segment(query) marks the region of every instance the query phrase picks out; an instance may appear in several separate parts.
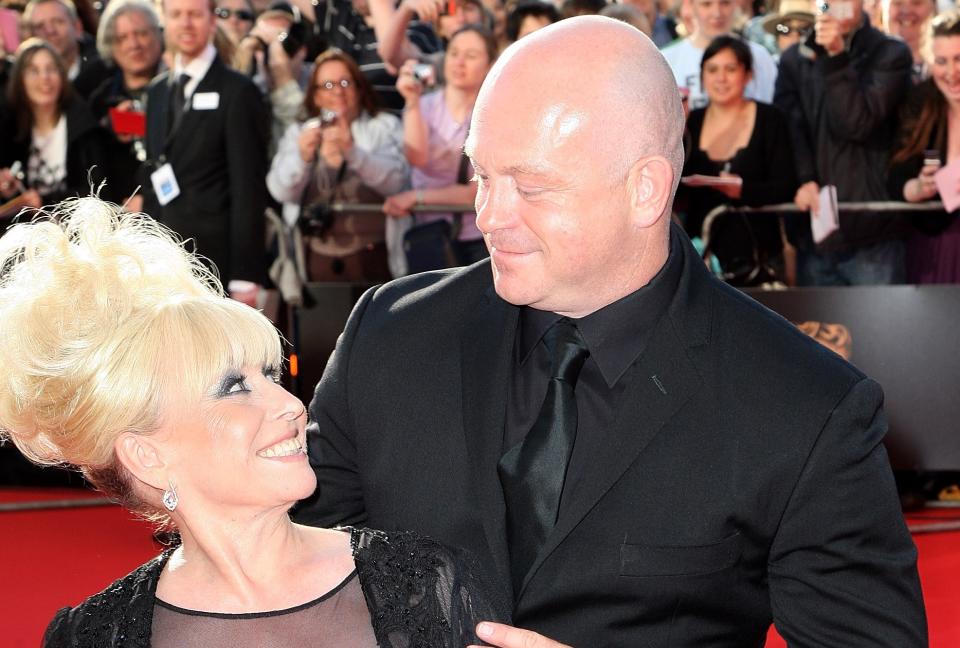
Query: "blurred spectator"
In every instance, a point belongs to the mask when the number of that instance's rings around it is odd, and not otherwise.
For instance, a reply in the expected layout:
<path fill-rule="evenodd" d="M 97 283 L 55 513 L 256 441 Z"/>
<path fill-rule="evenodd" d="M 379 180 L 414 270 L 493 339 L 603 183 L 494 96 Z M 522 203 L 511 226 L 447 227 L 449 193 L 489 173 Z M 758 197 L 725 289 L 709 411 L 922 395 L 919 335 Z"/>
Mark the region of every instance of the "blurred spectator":
<path fill-rule="evenodd" d="M 607 5 L 606 0 L 562 0 L 560 12 L 562 18 L 568 18 L 581 15 L 596 15 Z"/>
<path fill-rule="evenodd" d="M 173 68 L 154 79 L 147 92 L 147 144 L 149 179 L 145 179 L 144 210 L 186 239 L 193 239 L 197 251 L 213 263 L 233 297 L 254 305 L 265 274 L 265 243 L 264 214 L 266 203 L 267 148 L 269 137 L 269 113 L 258 89 L 249 79 L 231 69 L 220 60 L 211 41 L 217 23 L 209 0 L 164 0 L 165 34 L 177 49 Z"/>
<path fill-rule="evenodd" d="M 454 3 L 455 11 L 451 13 L 447 12 L 437 18 L 435 30 L 445 45 L 452 35 L 464 26 L 470 24 L 478 24 L 493 32 L 494 22 L 493 15 L 484 6 L 480 0 L 458 0 Z"/>
<path fill-rule="evenodd" d="M 936 12 L 936 5 L 935 0 L 882 0 L 882 12 L 884 29 L 888 34 L 901 38 L 910 48 L 913 58 L 912 79 L 914 83 L 918 83 L 928 76 L 926 61 L 921 50 L 923 37 L 927 32 L 929 21 Z"/>
<path fill-rule="evenodd" d="M 408 60 L 401 69 L 397 87 L 407 103 L 403 116 L 405 155 L 412 168 L 411 179 L 412 189 L 391 196 L 384 202 L 384 213 L 395 218 L 407 217 L 414 206 L 434 204 L 472 204 L 476 196 L 476 183 L 458 180 L 472 178 L 473 171 L 462 151 L 479 89 L 496 57 L 496 45 L 490 33 L 481 27 L 472 25 L 463 28 L 450 40 L 444 62 L 446 84 L 432 92 L 424 93 L 429 81 L 420 81 L 415 74 L 416 61 Z M 454 246 L 458 262 L 463 265 L 479 260 L 487 255 L 481 232 L 477 228 L 473 214 L 456 216 L 450 213 L 418 213 L 415 220 L 420 223 L 443 219 L 451 221 L 457 234 Z M 395 274 L 402 274 L 396 251 L 391 250 L 391 268 Z"/>
<path fill-rule="evenodd" d="M 646 16 L 633 6 L 626 4 L 617 3 L 607 5 L 601 10 L 599 15 L 619 20 L 633 26 L 645 34 L 646 36 L 651 37 L 652 31 L 649 21 Z"/>
<path fill-rule="evenodd" d="M 660 13 L 656 0 L 625 0 L 622 4 L 634 7 L 644 15 L 652 30 L 652 34 L 648 33 L 657 47 L 662 48 L 677 38 L 675 21 L 669 16 Z"/>
<path fill-rule="evenodd" d="M 438 14 L 440 6 L 446 4 L 444 0 L 405 0 L 395 7 L 394 0 L 317 0 L 314 10 L 316 27 L 314 46 L 322 50 L 335 47 L 347 53 L 356 61 L 386 108 L 399 114 L 403 106 L 403 100 L 396 89 L 396 70 L 407 55 L 414 57 L 434 53 L 440 49 L 440 43 L 428 22 L 436 16 L 421 16 L 421 20 L 413 22 L 413 16 L 421 11 L 413 10 L 412 5 L 422 6 L 423 1 L 434 3 Z"/>
<path fill-rule="evenodd" d="M 20 193 L 25 205 L 36 207 L 57 202 L 71 196 L 87 195 L 102 182 L 105 157 L 104 136 L 82 100 L 74 96 L 68 80 L 65 63 L 52 45 L 38 38 L 29 38 L 19 46 L 7 91 L 9 108 L 15 130 L 11 141 L 5 141 L 0 149 L 0 195 L 6 200 Z M 12 167 L 21 169 L 23 177 L 11 171 Z"/>
<path fill-rule="evenodd" d="M 252 3 L 248 0 L 217 0 L 215 12 L 219 26 L 236 46 L 243 40 L 252 29 L 256 15 Z"/>
<path fill-rule="evenodd" d="M 905 44 L 872 27 L 862 8 L 862 0 L 836 0 L 830 3 L 829 13 L 817 15 L 814 32 L 803 42 L 782 53 L 775 103 L 788 117 L 800 186 L 794 200 L 801 210 L 819 213 L 821 186 L 835 185 L 839 202 L 886 200 L 886 172 L 896 127 L 897 108 L 910 84 L 911 55 Z M 839 214 L 839 229 L 816 249 L 810 232 L 810 218 L 802 215 L 786 219 L 788 235 L 798 252 L 798 281 L 805 285 L 885 284 L 903 281 L 903 220 L 892 214 L 845 212 Z M 849 16 L 838 20 L 833 11 Z"/>
<path fill-rule="evenodd" d="M 74 89 L 84 98 L 101 83 L 108 73 L 105 65 L 100 58 L 93 41 L 85 35 L 75 7 L 71 0 L 31 0 L 24 9 L 23 24 L 27 35 L 42 38 L 51 44 L 63 60 L 66 66 L 69 80 L 73 83 Z"/>
<path fill-rule="evenodd" d="M 288 128 L 266 179 L 271 196 L 283 203 L 284 220 L 292 225 L 302 218 L 309 226 L 307 240 L 308 277 L 313 281 L 381 282 L 390 279 L 386 252 L 383 216 L 369 213 L 332 213 L 327 206 L 335 200 L 350 203 L 381 203 L 385 197 L 403 189 L 407 181 L 408 168 L 403 153 L 403 130 L 399 118 L 380 109 L 378 99 L 357 65 L 349 56 L 337 50 L 328 50 L 316 59 L 303 106 L 303 121 Z"/>
<path fill-rule="evenodd" d="M 290 126 L 296 122 L 304 100 L 304 89 L 309 81 L 310 71 L 304 64 L 306 53 L 305 43 L 307 31 L 297 8 L 285 2 L 275 2 L 257 18 L 254 26 L 250 33 L 239 42 L 234 59 L 234 66 L 241 72 L 250 76 L 265 95 L 269 97 L 272 117 L 270 155 L 276 150 L 276 145 Z"/>
<path fill-rule="evenodd" d="M 705 215 L 722 204 L 756 206 L 789 202 L 797 187 L 789 132 L 784 118 L 777 107 L 745 98 L 744 92 L 751 75 L 752 56 L 748 44 L 736 36 L 719 36 L 705 50 L 701 65 L 702 83 L 709 100 L 707 107 L 693 110 L 688 117 L 687 125 L 690 143 L 678 197 L 685 205 L 684 227 L 691 238 L 701 236 Z M 711 247 L 729 281 L 742 286 L 785 279 L 780 218 L 769 214 L 727 214 L 714 221 L 709 236 Z M 717 180 L 736 181 L 722 184 Z"/>
<path fill-rule="evenodd" d="M 506 31 L 507 40 L 512 43 L 526 35 L 560 20 L 560 15 L 554 5 L 540 0 L 521 0 L 507 16 Z"/>
<path fill-rule="evenodd" d="M 103 60 L 112 64 L 109 77 L 91 93 L 89 103 L 94 116 L 113 136 L 108 139 L 107 176 L 111 193 L 122 201 L 133 194 L 140 182 L 140 166 L 146 160 L 145 127 L 126 121 L 145 120 L 145 97 L 148 84 L 158 72 L 162 50 L 162 37 L 158 14 L 149 0 L 111 0 L 101 19 L 97 42 Z M 128 206 L 135 212 L 141 207 L 140 197 Z"/>
<path fill-rule="evenodd" d="M 958 148 L 950 143 L 960 140 L 960 19 L 960 11 L 951 10 L 936 17 L 931 24 L 930 63 L 931 77 L 911 89 L 902 108 L 900 134 L 889 174 L 889 186 L 892 199 L 913 202 L 922 202 L 941 198 L 933 175 L 942 165 L 957 162 Z M 917 213 L 911 217 L 916 229 L 907 242 L 907 282 L 912 283 L 960 283 L 960 209 L 949 213 Z M 960 192 L 960 187 L 953 186 L 953 194 Z"/>
<path fill-rule="evenodd" d="M 715 37 L 732 33 L 737 6 L 734 0 L 692 0 L 694 31 L 689 37 L 671 44 L 661 51 L 674 72 L 678 86 L 687 92 L 690 109 L 705 107 L 707 99 L 700 84 L 700 63 L 704 49 Z M 776 64 L 764 47 L 752 42 L 748 42 L 753 59 L 753 75 L 745 91 L 748 98 L 769 103 L 773 99 L 777 70 Z"/>
<path fill-rule="evenodd" d="M 736 30 L 745 40 L 756 43 L 764 47 L 775 58 L 779 53 L 775 37 L 764 29 L 763 24 L 767 8 L 765 0 L 740 0 L 740 16 L 735 20 Z"/>
<path fill-rule="evenodd" d="M 498 51 L 502 51 L 508 44 L 506 36 L 506 20 L 508 12 L 506 0 L 483 0 L 484 5 L 493 18 L 493 24 L 492 33 L 498 45 Z"/>
<path fill-rule="evenodd" d="M 813 0 L 780 0 L 777 10 L 764 16 L 762 26 L 769 33 L 775 36 L 778 49 L 781 53 L 793 45 L 806 39 L 812 31 L 815 18 L 813 11 Z"/>

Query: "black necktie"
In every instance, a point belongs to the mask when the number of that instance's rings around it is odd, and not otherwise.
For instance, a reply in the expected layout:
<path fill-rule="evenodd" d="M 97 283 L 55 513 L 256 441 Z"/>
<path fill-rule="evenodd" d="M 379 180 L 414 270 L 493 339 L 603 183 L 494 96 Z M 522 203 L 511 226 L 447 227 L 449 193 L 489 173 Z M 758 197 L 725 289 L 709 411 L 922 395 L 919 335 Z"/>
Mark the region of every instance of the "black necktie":
<path fill-rule="evenodd" d="M 544 342 L 551 358 L 551 376 L 544 401 L 536 420 L 523 441 L 509 450 L 499 461 L 498 471 L 505 498 L 507 517 L 507 530 L 514 590 L 518 594 L 524 578 L 557 521 L 563 485 L 577 430 L 577 409 L 574 391 L 578 375 L 589 352 L 572 321 L 563 317 L 545 333 Z"/>
<path fill-rule="evenodd" d="M 171 100 L 171 121 L 170 126 L 171 130 L 176 127 L 185 111 L 186 97 L 185 89 L 191 78 L 186 74 L 181 74 L 178 78 L 172 93 Z"/>

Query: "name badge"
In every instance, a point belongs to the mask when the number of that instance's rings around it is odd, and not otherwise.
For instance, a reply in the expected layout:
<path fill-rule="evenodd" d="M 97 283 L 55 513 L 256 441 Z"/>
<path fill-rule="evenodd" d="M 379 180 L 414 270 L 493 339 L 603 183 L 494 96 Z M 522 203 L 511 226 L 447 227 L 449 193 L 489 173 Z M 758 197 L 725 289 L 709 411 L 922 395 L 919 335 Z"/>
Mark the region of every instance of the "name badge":
<path fill-rule="evenodd" d="M 192 96 L 192 110 L 214 110 L 218 108 L 219 104 L 219 92 L 204 92 L 202 93 L 194 93 Z"/>
<path fill-rule="evenodd" d="M 180 195 L 180 190 L 174 173 L 172 167 L 169 163 L 165 163 L 150 175 L 151 182 L 160 205 L 165 206 Z"/>

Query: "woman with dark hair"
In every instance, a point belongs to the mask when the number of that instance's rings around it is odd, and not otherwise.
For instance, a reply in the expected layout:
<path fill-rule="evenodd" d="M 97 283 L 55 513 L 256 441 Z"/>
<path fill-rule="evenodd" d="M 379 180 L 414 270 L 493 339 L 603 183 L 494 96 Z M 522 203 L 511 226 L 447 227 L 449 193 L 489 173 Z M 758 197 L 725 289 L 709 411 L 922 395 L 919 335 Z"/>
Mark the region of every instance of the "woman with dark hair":
<path fill-rule="evenodd" d="M 13 131 L 12 138 L 0 147 L 0 195 L 5 201 L 20 192 L 23 204 L 35 207 L 71 196 L 87 194 L 101 182 L 106 155 L 104 133 L 98 126 L 83 101 L 73 95 L 63 60 L 50 44 L 38 38 L 30 38 L 19 45 L 7 89 L 7 105 Z"/>
<path fill-rule="evenodd" d="M 539 0 L 520 0 L 509 13 L 506 20 L 506 40 L 511 43 L 526 35 L 560 20 L 560 13 L 553 4 Z"/>
<path fill-rule="evenodd" d="M 44 648 L 146 646 L 156 648 L 190 646 L 354 648 L 459 648 L 478 641 L 474 629 L 481 619 L 505 620 L 509 614 L 463 553 L 414 534 L 351 528 L 323 529 L 293 524 L 288 512 L 295 502 L 315 492 L 316 477 L 307 457 L 306 407 L 278 383 L 283 360 L 280 335 L 263 313 L 227 297 L 215 277 L 166 230 L 143 215 L 124 215 L 94 197 L 51 208 L 53 218 L 14 225 L 0 241 L 0 440 L 11 438 L 19 450 L 37 463 L 71 466 L 81 470 L 90 483 L 128 508 L 177 533 L 169 549 L 76 607 L 58 610 L 45 635 Z"/>
<path fill-rule="evenodd" d="M 331 49 L 317 57 L 304 99 L 302 121 L 289 127 L 281 141 L 267 177 L 267 186 L 272 196 L 284 204 L 284 219 L 291 224 L 301 219 L 311 224 L 307 241 L 309 277 L 315 281 L 344 281 L 377 282 L 389 279 L 384 233 L 384 216 L 373 213 L 333 213 L 326 207 L 332 202 L 380 204 L 385 197 L 402 189 L 407 184 L 408 169 L 402 150 L 403 134 L 399 118 L 381 109 L 371 85 L 352 58 L 339 50 Z"/>
<path fill-rule="evenodd" d="M 916 203 L 941 199 L 934 175 L 941 166 L 960 160 L 960 68 L 960 11 L 951 10 L 940 14 L 931 22 L 927 55 L 931 77 L 910 89 L 902 108 L 900 136 L 891 161 L 888 186 L 892 199 Z M 911 219 L 916 231 L 907 241 L 907 279 L 909 283 L 960 283 L 960 211 L 914 214 Z M 954 187 L 954 193 L 960 192 L 960 187 Z"/>
<path fill-rule="evenodd" d="M 745 98 L 744 89 L 751 78 L 752 58 L 749 46 L 736 36 L 721 36 L 714 39 L 705 50 L 701 63 L 701 82 L 709 101 L 707 107 L 694 110 L 688 116 L 687 127 L 690 144 L 679 195 L 684 202 L 684 227 L 691 238 L 702 236 L 705 216 L 721 204 L 756 206 L 790 201 L 797 187 L 792 152 L 785 118 L 774 106 Z M 708 234 L 712 240 L 711 247 L 725 274 L 734 282 L 755 283 L 761 276 L 750 276 L 754 270 L 762 269 L 782 280 L 784 268 L 780 218 L 767 214 L 725 218 Z"/>
<path fill-rule="evenodd" d="M 497 46 L 490 31 L 478 25 L 467 25 L 456 32 L 450 40 L 444 59 L 444 84 L 429 92 L 431 79 L 422 74 L 416 60 L 407 60 L 400 70 L 397 86 L 406 103 L 403 117 L 405 154 L 412 168 L 411 179 L 412 189 L 390 196 L 383 205 L 384 212 L 395 219 L 409 216 L 413 207 L 434 204 L 473 204 L 476 194 L 476 184 L 470 181 L 474 172 L 462 152 L 473 110 L 480 88 L 497 55 Z M 415 220 L 420 224 L 444 219 L 451 222 L 453 251 L 457 264 L 466 265 L 482 259 L 487 253 L 482 235 L 476 226 L 474 216 L 447 212 L 418 212 Z M 395 274 L 433 269 L 426 267 L 401 268 L 396 254 L 391 254 Z"/>

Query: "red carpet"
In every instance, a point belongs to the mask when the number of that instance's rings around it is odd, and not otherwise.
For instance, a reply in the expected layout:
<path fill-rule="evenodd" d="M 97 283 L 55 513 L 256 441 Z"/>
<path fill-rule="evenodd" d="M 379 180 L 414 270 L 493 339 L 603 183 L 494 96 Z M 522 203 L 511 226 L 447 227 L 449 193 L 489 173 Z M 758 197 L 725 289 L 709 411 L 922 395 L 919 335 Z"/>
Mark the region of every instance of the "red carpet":
<path fill-rule="evenodd" d="M 74 605 L 156 554 L 160 549 L 153 544 L 151 527 L 115 506 L 14 512 L 0 511 L 0 643 L 5 648 L 36 648 L 47 624 L 56 610 L 67 605 Z M 960 530 L 940 533 L 915 533 L 914 538 L 919 550 L 919 563 L 930 628 L 930 645 L 934 648 L 956 648 L 960 643 Z M 0 488 L 0 503 L 37 500 L 90 498 L 96 496 L 74 490 Z M 935 523 L 938 518 L 956 519 L 960 512 L 939 510 L 908 516 L 909 523 Z M 772 648 L 782 648 L 785 644 L 772 629 L 767 645 Z"/>

